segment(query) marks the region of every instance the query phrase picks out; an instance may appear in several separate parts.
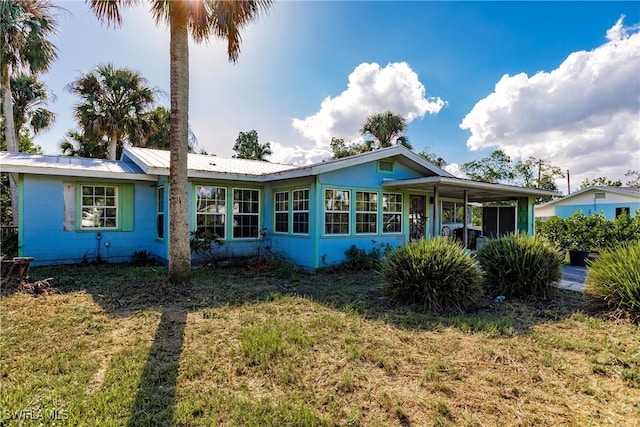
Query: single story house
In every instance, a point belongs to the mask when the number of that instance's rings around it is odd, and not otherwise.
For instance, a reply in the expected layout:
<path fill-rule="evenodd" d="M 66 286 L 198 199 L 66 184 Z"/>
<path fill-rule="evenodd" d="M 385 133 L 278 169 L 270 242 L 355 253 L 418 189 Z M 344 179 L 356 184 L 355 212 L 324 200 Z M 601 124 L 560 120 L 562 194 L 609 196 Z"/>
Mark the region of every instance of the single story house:
<path fill-rule="evenodd" d="M 583 214 L 588 215 L 602 211 L 607 220 L 613 220 L 621 214 L 625 212 L 632 216 L 640 209 L 640 188 L 628 187 L 614 187 L 592 186 L 566 196 L 539 205 L 535 207 L 535 217 L 545 219 L 550 217 L 557 216 L 565 218 L 580 210 Z"/>
<path fill-rule="evenodd" d="M 466 229 L 471 222 L 468 203 L 514 201 L 513 206 L 485 208 L 484 235 L 496 235 L 517 231 L 533 234 L 534 198 L 560 195 L 553 192 L 507 185 L 493 184 L 457 178 L 402 146 L 398 145 L 366 153 L 304 166 L 297 166 L 189 153 L 188 165 L 190 229 L 214 231 L 225 243 L 214 251 L 220 257 L 256 256 L 259 244 L 303 267 L 317 268 L 341 262 L 352 245 L 369 251 L 374 245 L 386 244 L 396 247 L 412 240 L 436 236 L 456 224 L 463 226 L 463 241 L 470 243 Z M 100 259 L 110 262 L 128 262 L 135 251 L 145 251 L 166 263 L 169 252 L 169 151 L 127 147 L 119 161 L 5 152 L 0 153 L 0 170 L 14 174 L 19 189 L 19 256 L 35 257 L 34 265 L 70 263 Z"/>

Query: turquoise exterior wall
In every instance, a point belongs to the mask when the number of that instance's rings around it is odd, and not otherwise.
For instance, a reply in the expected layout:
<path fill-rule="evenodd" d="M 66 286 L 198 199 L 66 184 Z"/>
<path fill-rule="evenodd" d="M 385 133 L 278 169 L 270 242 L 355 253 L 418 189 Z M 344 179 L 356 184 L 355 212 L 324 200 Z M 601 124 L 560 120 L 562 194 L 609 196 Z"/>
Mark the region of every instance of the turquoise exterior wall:
<path fill-rule="evenodd" d="M 65 264 L 82 262 L 83 258 L 90 262 L 94 261 L 99 257 L 106 262 L 129 262 L 134 251 L 145 250 L 159 257 L 165 257 L 163 244 L 155 240 L 155 187 L 153 183 L 143 182 L 133 184 L 134 203 L 133 210 L 133 226 L 131 231 L 99 230 L 101 239 L 98 239 L 98 230 L 77 230 L 75 226 L 70 230 L 65 230 L 65 214 L 64 185 L 91 182 L 89 178 L 80 180 L 68 178 L 29 175 L 22 177 L 20 190 L 22 195 L 21 212 L 20 255 L 34 257 L 33 265 Z M 99 183 L 110 184 L 132 184 L 101 179 Z"/>
<path fill-rule="evenodd" d="M 427 197 L 426 215 L 431 217 L 433 211 L 428 192 L 392 190 L 383 190 L 381 186 L 384 179 L 404 179 L 421 177 L 418 172 L 396 162 L 392 170 L 380 170 L 377 161 L 344 168 L 314 176 L 260 183 L 198 179 L 189 182 L 190 231 L 196 230 L 195 190 L 197 185 L 223 187 L 227 189 L 226 236 L 223 246 L 213 248 L 217 258 L 250 257 L 257 255 L 259 248 L 269 247 L 271 251 L 303 267 L 321 268 L 345 261 L 345 253 L 352 245 L 368 251 L 375 246 L 388 245 L 395 247 L 408 243 L 410 194 L 421 194 Z M 103 179 L 94 182 L 91 178 L 59 177 L 36 175 L 22 175 L 20 181 L 21 206 L 20 255 L 35 257 L 34 265 L 78 263 L 85 259 L 91 263 L 99 257 L 106 262 L 129 262 L 134 251 L 144 250 L 165 263 L 168 258 L 170 237 L 169 184 L 167 178 L 161 176 L 157 182 L 131 182 Z M 70 210 L 79 211 L 78 193 L 71 191 L 71 187 L 78 188 L 82 184 L 121 185 L 131 189 L 131 206 L 127 207 L 132 216 L 130 229 L 108 230 L 82 230 L 74 223 L 80 216 L 70 214 Z M 289 192 L 303 189 L 309 190 L 309 234 L 279 233 L 275 231 L 274 196 L 276 192 Z M 266 238 L 233 239 L 233 188 L 249 188 L 260 190 L 260 229 L 266 228 Z M 325 234 L 325 189 L 349 190 L 351 199 L 349 233 L 342 235 Z M 356 204 L 356 191 L 373 192 L 378 194 L 377 226 L 374 234 L 359 234 L 355 232 Z M 402 231 L 394 233 L 383 233 L 382 193 L 402 193 Z M 165 198 L 161 208 L 165 213 L 161 219 L 158 214 L 158 192 L 161 187 Z M 158 220 L 164 229 L 164 236 L 158 236 Z M 194 263 L 202 261 L 204 257 L 193 255 Z"/>

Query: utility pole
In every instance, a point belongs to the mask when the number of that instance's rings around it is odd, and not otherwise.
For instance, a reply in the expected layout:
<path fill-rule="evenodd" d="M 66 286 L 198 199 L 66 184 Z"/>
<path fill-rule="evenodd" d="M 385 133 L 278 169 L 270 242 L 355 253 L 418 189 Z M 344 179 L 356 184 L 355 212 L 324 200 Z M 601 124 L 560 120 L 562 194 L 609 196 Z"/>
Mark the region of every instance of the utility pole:
<path fill-rule="evenodd" d="M 570 179 L 570 173 L 568 168 L 567 170 L 567 180 L 568 190 L 568 194 L 571 194 Z"/>

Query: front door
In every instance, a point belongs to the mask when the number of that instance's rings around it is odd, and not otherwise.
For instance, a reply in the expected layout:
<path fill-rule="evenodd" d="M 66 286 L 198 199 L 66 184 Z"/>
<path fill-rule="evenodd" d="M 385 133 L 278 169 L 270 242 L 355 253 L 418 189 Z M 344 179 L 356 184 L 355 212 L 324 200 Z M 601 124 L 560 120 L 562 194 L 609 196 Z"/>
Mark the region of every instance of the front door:
<path fill-rule="evenodd" d="M 427 224 L 426 207 L 426 196 L 422 195 L 410 195 L 410 206 L 409 217 L 410 221 L 409 225 L 410 229 L 410 240 L 412 241 L 421 239 L 425 237 Z"/>

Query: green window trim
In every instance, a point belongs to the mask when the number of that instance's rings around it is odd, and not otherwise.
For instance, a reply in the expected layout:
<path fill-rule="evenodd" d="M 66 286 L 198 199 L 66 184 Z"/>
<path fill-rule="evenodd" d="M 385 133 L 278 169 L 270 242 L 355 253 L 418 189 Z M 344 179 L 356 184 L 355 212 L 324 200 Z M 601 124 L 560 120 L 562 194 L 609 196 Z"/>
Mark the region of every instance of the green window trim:
<path fill-rule="evenodd" d="M 83 182 L 80 182 L 76 184 L 76 231 L 84 232 L 101 231 L 133 231 L 134 227 L 134 184 L 126 183 Z M 99 187 L 111 187 L 116 188 L 116 193 L 117 223 L 116 227 L 82 227 L 82 205 L 83 192 L 82 190 L 84 186 Z"/>

